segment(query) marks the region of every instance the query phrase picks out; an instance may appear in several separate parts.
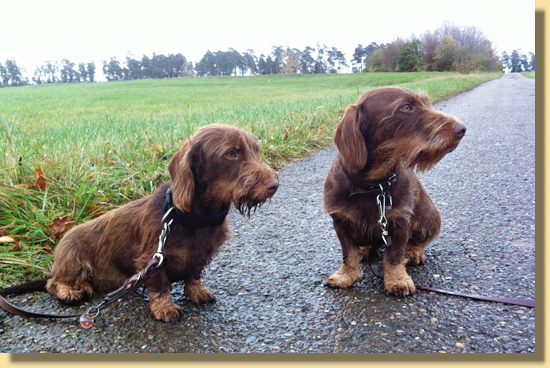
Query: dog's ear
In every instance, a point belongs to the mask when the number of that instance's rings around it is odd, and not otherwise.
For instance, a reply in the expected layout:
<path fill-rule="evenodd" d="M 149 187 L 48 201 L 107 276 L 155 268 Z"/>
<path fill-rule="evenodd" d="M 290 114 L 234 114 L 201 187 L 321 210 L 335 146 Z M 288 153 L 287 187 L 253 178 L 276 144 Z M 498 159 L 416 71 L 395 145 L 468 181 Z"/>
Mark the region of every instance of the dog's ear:
<path fill-rule="evenodd" d="M 344 168 L 351 172 L 355 172 L 360 170 L 365 166 L 367 158 L 367 151 L 363 135 L 360 130 L 359 122 L 357 119 L 357 106 L 349 104 L 343 117 L 340 121 L 337 127 L 334 139 L 334 141 L 343 159 Z"/>
<path fill-rule="evenodd" d="M 183 211 L 187 212 L 191 212 L 191 205 L 194 194 L 194 177 L 191 169 L 192 159 L 192 143 L 191 139 L 188 139 L 179 151 L 175 153 L 169 163 L 168 168 L 171 180 L 172 197 L 174 206 Z"/>

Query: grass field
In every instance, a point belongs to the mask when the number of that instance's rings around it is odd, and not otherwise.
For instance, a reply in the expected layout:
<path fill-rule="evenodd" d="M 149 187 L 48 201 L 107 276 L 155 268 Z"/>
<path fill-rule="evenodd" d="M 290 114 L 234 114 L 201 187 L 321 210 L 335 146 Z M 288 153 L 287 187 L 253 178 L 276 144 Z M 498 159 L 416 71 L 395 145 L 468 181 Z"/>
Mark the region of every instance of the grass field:
<path fill-rule="evenodd" d="M 79 224 L 114 207 L 148 193 L 168 179 L 166 167 L 170 157 L 199 126 L 215 122 L 235 125 L 248 129 L 260 139 L 265 159 L 275 168 L 281 167 L 284 163 L 331 144 L 335 127 L 346 106 L 351 103 L 365 90 L 383 85 L 397 85 L 424 92 L 435 102 L 469 89 L 478 84 L 499 77 L 501 73 L 466 75 L 451 73 L 363 73 L 359 74 L 197 78 L 84 84 L 42 85 L 0 89 L 0 288 L 26 277 L 37 277 L 50 268 L 53 250 L 63 229 L 55 229 L 54 220 L 67 217 Z M 35 173 L 39 168 L 43 175 Z"/>

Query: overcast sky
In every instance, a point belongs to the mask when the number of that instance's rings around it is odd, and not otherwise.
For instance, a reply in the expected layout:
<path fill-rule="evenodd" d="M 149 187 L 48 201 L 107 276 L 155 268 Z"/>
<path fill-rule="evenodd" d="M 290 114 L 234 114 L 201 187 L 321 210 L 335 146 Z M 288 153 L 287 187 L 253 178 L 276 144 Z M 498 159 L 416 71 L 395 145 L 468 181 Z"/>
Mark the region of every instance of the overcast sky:
<path fill-rule="evenodd" d="M 448 20 L 462 26 L 476 26 L 491 40 L 499 55 L 504 51 L 510 52 L 514 49 L 522 49 L 524 53 L 535 52 L 535 1 L 469 0 L 454 1 L 434 0 L 337 0 L 333 1 L 285 0 L 264 1 L 232 0 L 179 0 L 106 0 L 20 0 L 14 1 L 2 0 L 0 4 L 0 63 L 11 57 L 32 76 L 35 68 L 48 60 L 61 61 L 64 57 L 75 63 L 94 61 L 99 72 L 102 61 L 114 56 L 122 62 L 129 53 L 139 60 L 143 55 L 181 53 L 190 61 L 198 63 L 207 50 L 215 51 L 233 48 L 240 52 L 252 49 L 257 56 L 270 54 L 273 45 L 302 49 L 306 46 L 315 47 L 317 43 L 337 48 L 345 54 L 346 59 L 350 61 L 357 44 L 388 43 L 399 37 L 407 39 L 412 35 L 420 36 L 427 31 L 433 31 Z"/>

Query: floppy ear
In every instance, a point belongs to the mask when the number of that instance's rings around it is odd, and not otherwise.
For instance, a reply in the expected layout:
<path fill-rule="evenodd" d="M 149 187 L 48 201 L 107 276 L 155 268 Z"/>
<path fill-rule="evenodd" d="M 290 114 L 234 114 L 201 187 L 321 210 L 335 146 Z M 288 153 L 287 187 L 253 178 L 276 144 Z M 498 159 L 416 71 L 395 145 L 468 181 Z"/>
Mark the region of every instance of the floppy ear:
<path fill-rule="evenodd" d="M 191 205 L 194 194 L 194 177 L 191 168 L 192 159 L 191 148 L 192 144 L 191 139 L 188 139 L 179 151 L 175 153 L 169 163 L 168 168 L 171 180 L 172 198 L 175 207 L 186 212 L 191 212 Z"/>
<path fill-rule="evenodd" d="M 343 159 L 344 168 L 351 172 L 356 172 L 360 170 L 365 166 L 367 158 L 367 151 L 363 136 L 360 130 L 359 121 L 357 121 L 357 106 L 349 104 L 343 117 L 340 121 L 337 127 L 334 139 L 334 141 Z"/>

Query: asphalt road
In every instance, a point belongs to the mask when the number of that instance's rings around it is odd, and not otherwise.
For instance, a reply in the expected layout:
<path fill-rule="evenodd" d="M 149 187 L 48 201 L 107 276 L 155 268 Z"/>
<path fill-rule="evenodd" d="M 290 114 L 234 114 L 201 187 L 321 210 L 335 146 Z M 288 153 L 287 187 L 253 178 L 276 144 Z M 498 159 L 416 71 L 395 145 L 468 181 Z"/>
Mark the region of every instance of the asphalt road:
<path fill-rule="evenodd" d="M 279 172 L 280 188 L 274 199 L 248 220 L 233 212 L 231 219 L 233 235 L 203 274 L 203 282 L 215 293 L 217 304 L 195 306 L 185 300 L 180 285 L 174 287 L 173 298 L 184 310 L 183 320 L 175 324 L 159 323 L 151 318 L 144 295 L 136 294 L 114 304 L 102 312 L 91 329 L 83 330 L 75 320 L 25 319 L 0 311 L 0 352 L 140 352 L 345 353 L 535 353 L 535 309 L 418 291 L 413 297 L 403 298 L 385 295 L 382 283 L 365 268 L 363 279 L 347 291 L 323 287 L 323 280 L 339 268 L 341 251 L 329 217 L 322 209 L 322 187 L 336 150 L 328 149 L 289 165 Z M 439 104 L 436 108 L 459 118 L 469 130 L 457 149 L 446 157 L 430 172 L 419 176 L 442 214 L 443 224 L 441 235 L 426 250 L 428 263 L 408 269 L 416 283 L 461 292 L 506 297 L 535 299 L 535 82 L 518 74 L 508 74 Z M 64 313 L 83 311 L 99 299 L 79 308 L 64 307 L 45 293 L 9 298 L 12 302 L 30 309 Z"/>

